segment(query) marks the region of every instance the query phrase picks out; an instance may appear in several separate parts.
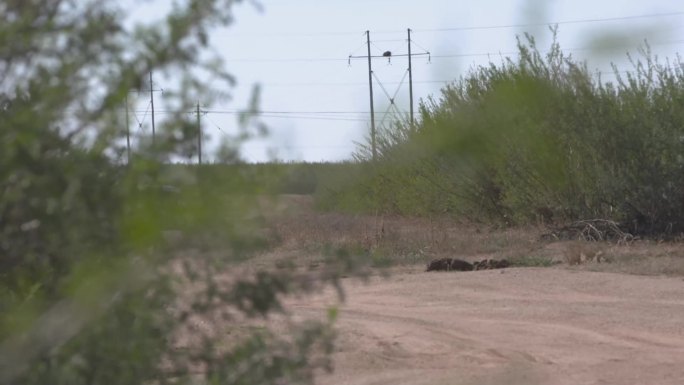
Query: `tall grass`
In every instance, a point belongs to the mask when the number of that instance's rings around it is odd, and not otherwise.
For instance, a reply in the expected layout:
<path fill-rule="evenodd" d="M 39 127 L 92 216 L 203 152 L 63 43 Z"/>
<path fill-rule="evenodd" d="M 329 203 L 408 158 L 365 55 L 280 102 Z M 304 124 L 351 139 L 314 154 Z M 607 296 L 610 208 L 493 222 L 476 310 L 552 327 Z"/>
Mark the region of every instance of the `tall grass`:
<path fill-rule="evenodd" d="M 439 99 L 430 98 L 421 102 L 419 123 L 397 122 L 381 131 L 378 143 L 379 161 L 371 163 L 369 145 L 361 146 L 355 156 L 367 171 L 320 194 L 318 200 L 329 207 L 358 201 L 357 210 L 416 215 L 446 213 L 478 221 L 517 224 L 591 218 L 613 219 L 622 223 L 633 232 L 642 234 L 681 232 L 684 228 L 684 71 L 680 57 L 661 63 L 645 46 L 636 58 L 629 56 L 634 70 L 610 83 L 593 76 L 584 64 L 563 53 L 555 39 L 547 54 L 540 53 L 532 36 L 518 40 L 518 57 L 476 68 L 456 82 L 444 88 Z"/>

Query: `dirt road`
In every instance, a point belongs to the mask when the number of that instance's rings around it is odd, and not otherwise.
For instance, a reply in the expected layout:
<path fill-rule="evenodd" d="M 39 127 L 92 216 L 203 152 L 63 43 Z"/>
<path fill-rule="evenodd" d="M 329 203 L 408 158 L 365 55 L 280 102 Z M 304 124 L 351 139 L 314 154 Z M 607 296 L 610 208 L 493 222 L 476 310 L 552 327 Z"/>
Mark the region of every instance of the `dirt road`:
<path fill-rule="evenodd" d="M 448 384 L 684 384 L 684 280 L 677 278 L 646 277 L 551 268 L 527 268 L 459 273 L 423 273 L 418 267 L 393 274 L 389 279 L 377 278 L 366 285 L 349 279 L 346 285 L 348 297 L 340 312 L 335 374 L 320 377 L 319 384 L 429 384 L 433 385 Z M 332 295 L 322 295 L 292 307 L 293 313 L 308 317 L 320 314 L 332 303 Z"/>

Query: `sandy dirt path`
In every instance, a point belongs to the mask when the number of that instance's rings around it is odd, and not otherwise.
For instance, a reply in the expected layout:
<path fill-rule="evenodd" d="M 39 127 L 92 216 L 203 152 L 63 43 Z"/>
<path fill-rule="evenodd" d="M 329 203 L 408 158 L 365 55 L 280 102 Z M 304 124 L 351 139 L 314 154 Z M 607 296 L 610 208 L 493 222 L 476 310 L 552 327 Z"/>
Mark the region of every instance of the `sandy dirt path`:
<path fill-rule="evenodd" d="M 335 374 L 319 377 L 319 384 L 573 384 L 684 384 L 684 280 L 680 278 L 648 277 L 547 268 L 528 268 L 460 273 L 425 273 L 417 269 L 395 273 L 389 279 L 377 278 L 366 284 L 348 280 L 346 287 L 348 297 L 340 312 Z M 292 313 L 306 317 L 322 314 L 334 297 L 326 294 L 318 296 L 304 303 L 293 304 Z"/>

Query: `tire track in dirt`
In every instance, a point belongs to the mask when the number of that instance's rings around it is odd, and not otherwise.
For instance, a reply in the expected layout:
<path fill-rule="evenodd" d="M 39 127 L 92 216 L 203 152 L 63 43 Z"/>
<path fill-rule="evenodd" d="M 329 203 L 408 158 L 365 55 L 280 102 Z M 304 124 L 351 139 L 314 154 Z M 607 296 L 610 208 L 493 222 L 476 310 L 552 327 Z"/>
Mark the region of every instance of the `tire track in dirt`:
<path fill-rule="evenodd" d="M 338 323 L 339 335 L 335 374 L 321 378 L 320 384 L 577 384 L 628 384 L 635 383 L 680 384 L 684 373 L 684 282 L 680 279 L 569 271 L 561 269 L 511 269 L 504 272 L 445 273 L 431 274 L 414 271 L 397 274 L 386 280 L 376 280 L 365 286 L 350 280 L 347 285 L 348 302 L 342 306 Z M 333 296 L 322 295 L 303 302 L 294 302 L 290 308 L 294 314 L 310 317 L 323 312 Z"/>

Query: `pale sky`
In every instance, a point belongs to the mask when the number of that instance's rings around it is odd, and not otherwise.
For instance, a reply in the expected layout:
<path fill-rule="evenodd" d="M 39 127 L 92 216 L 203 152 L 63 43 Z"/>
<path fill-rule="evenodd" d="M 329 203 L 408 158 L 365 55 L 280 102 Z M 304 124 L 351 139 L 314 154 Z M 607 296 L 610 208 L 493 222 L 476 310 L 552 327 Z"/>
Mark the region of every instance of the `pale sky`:
<path fill-rule="evenodd" d="M 646 38 L 658 56 L 672 58 L 684 48 L 684 2 L 673 0 L 593 0 L 487 0 L 475 1 L 429 0 L 416 1 L 404 0 L 262 0 L 263 12 L 248 5 L 237 8 L 237 21 L 229 29 L 215 32 L 212 37 L 213 46 L 224 56 L 228 69 L 238 80 L 232 102 L 206 107 L 210 112 L 202 117 L 204 133 L 210 137 L 207 153 L 223 134 L 237 131 L 237 120 L 231 112 L 245 107 L 253 84 L 258 83 L 263 87 L 260 103 L 269 132 L 268 138 L 251 140 L 242 147 L 242 157 L 249 161 L 267 161 L 274 157 L 286 161 L 336 161 L 350 158 L 355 141 L 362 141 L 370 126 L 367 60 L 354 60 L 348 65 L 348 55 L 367 55 L 365 31 L 370 29 L 372 54 L 379 55 L 388 50 L 396 54 L 407 54 L 407 28 L 412 28 L 413 53 L 431 52 L 431 62 L 424 56 L 413 57 L 414 98 L 416 110 L 420 99 L 432 95 L 438 96 L 444 82 L 457 79 L 473 67 L 515 52 L 515 35 L 527 32 L 534 34 L 541 50 L 548 48 L 550 34 L 546 26 L 514 27 L 520 25 L 558 22 L 561 47 L 576 58 L 587 61 L 591 70 L 609 71 L 611 60 L 627 71 L 625 52 L 634 51 Z M 374 100 L 376 108 L 376 123 L 380 124 L 389 102 L 382 88 L 392 96 L 396 93 L 396 107 L 408 113 L 408 79 L 399 87 L 408 67 L 407 57 L 395 57 L 390 62 L 382 58 L 373 59 L 373 70 L 380 83 L 374 80 Z M 146 5 L 138 14 L 140 18 L 159 12 L 161 0 Z M 146 101 L 142 100 L 138 108 L 145 111 Z M 142 126 L 150 125 L 148 113 Z"/>

